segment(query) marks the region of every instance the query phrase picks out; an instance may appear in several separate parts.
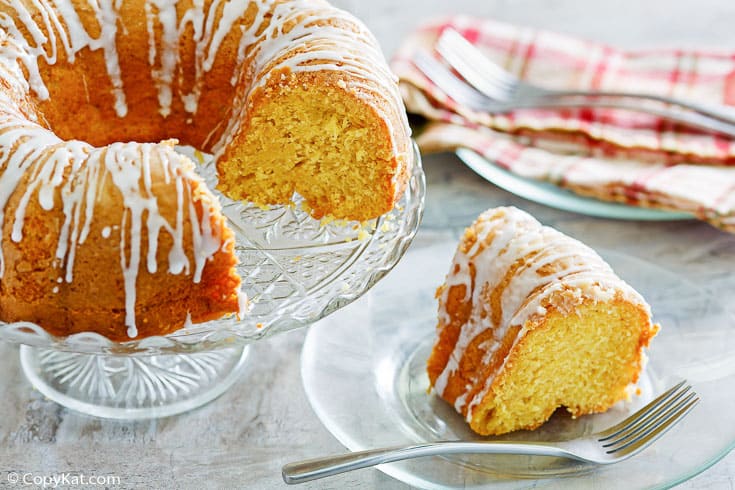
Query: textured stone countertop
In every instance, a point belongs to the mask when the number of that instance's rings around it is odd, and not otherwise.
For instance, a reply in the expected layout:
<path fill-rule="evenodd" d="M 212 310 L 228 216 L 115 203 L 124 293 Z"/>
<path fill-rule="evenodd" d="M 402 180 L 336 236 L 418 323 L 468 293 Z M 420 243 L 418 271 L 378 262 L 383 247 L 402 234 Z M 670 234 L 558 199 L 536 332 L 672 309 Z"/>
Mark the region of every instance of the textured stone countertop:
<path fill-rule="evenodd" d="M 64 472 L 120 476 L 122 487 L 187 488 L 285 488 L 280 476 L 281 464 L 294 460 L 343 451 L 343 447 L 322 427 L 306 400 L 299 373 L 300 348 L 306 332 L 300 329 L 255 344 L 250 363 L 241 379 L 223 396 L 206 406 L 181 416 L 142 422 L 116 422 L 94 419 L 65 410 L 34 391 L 21 372 L 17 347 L 0 344 L 0 454 L 0 486 L 7 485 L 8 472 L 50 475 Z M 424 163 L 428 182 L 426 215 L 415 248 L 439 236 L 455 236 L 483 210 L 495 205 L 514 205 L 533 213 L 538 219 L 597 247 L 604 247 L 637 256 L 675 272 L 723 298 L 735 297 L 735 238 L 698 222 L 626 222 L 592 218 L 550 209 L 513 196 L 478 178 L 453 155 L 426 156 Z M 423 18 L 452 11 L 486 15 L 505 20 L 556 29 L 623 46 L 697 45 L 735 47 L 735 3 L 730 0 L 589 2 L 581 0 L 401 0 L 340 0 L 335 3 L 361 16 L 373 30 L 388 54 L 395 50 L 403 34 Z M 372 469 L 326 479 L 303 487 L 332 489 L 361 488 L 401 489 L 410 487 Z M 731 454 L 679 488 L 735 489 L 735 454 Z"/>

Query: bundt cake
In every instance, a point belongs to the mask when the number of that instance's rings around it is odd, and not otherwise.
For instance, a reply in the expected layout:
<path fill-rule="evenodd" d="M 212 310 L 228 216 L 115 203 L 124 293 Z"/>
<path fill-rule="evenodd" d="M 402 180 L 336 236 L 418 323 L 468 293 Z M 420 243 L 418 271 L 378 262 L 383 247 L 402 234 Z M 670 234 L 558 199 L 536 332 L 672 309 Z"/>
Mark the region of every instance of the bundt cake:
<path fill-rule="evenodd" d="M 650 308 L 638 293 L 615 275 L 611 268 L 589 247 L 549 227 L 543 226 L 528 214 L 512 207 L 487 210 L 464 232 L 444 284 L 436 291 L 439 302 L 437 339 L 426 367 L 433 390 L 464 416 L 473 430 L 481 435 L 497 435 L 520 429 L 534 429 L 546 422 L 557 408 L 564 407 L 574 416 L 604 411 L 629 395 L 630 389 L 637 381 L 645 359 L 644 349 L 660 327 L 651 323 Z"/>
<path fill-rule="evenodd" d="M 406 118 L 395 82 L 373 37 L 359 21 L 321 1 L 171 0 L 82 1 L 12 0 L 0 4 L 0 321 L 31 321 L 58 336 L 93 330 L 115 340 L 165 334 L 184 326 L 244 310 L 232 235 L 221 214 L 218 201 L 196 174 L 193 162 L 174 151 L 174 144 L 188 145 L 215 155 L 220 189 L 228 196 L 264 204 L 287 203 L 295 191 L 303 195 L 313 215 L 362 220 L 390 211 L 405 185 L 410 140 Z"/>

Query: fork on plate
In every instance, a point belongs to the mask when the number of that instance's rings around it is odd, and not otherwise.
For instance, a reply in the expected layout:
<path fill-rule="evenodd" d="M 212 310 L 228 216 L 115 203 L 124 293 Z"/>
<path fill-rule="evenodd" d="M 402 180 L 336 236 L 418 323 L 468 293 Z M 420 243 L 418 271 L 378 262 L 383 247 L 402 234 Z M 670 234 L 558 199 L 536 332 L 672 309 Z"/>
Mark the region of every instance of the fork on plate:
<path fill-rule="evenodd" d="M 610 464 L 622 461 L 644 450 L 686 416 L 700 400 L 687 381 L 682 381 L 618 424 L 600 432 L 576 439 L 558 442 L 490 441 L 484 442 L 444 441 L 405 446 L 376 449 L 313 459 L 288 464 L 283 467 L 282 474 L 284 481 L 289 484 L 296 484 L 372 466 L 419 457 L 452 454 L 508 454 L 562 457 L 595 464 Z"/>
<path fill-rule="evenodd" d="M 498 114 L 520 109 L 537 108 L 559 109 L 564 108 L 613 108 L 642 112 L 707 131 L 735 137 L 735 110 L 721 109 L 662 95 L 627 92 L 575 91 L 551 90 L 524 82 L 489 59 L 473 45 L 453 29 L 446 29 L 437 42 L 436 51 L 462 78 L 455 75 L 450 69 L 426 51 L 418 51 L 414 56 L 413 61 L 417 68 L 443 92 L 458 103 L 476 111 Z"/>

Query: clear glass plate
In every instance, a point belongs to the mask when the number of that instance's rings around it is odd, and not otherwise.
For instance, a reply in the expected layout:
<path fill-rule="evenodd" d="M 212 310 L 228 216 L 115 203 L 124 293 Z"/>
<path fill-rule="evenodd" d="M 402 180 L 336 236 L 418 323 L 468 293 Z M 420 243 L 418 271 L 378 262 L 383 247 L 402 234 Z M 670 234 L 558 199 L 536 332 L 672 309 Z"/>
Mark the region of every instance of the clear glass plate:
<path fill-rule="evenodd" d="M 511 193 L 529 200 L 558 209 L 598 217 L 626 220 L 657 221 L 668 221 L 694 219 L 691 214 L 633 206 L 617 203 L 603 201 L 579 195 L 551 183 L 519 176 L 494 164 L 473 150 L 463 148 L 456 151 L 457 156 L 470 168 L 486 180 Z"/>
<path fill-rule="evenodd" d="M 630 402 L 618 404 L 606 413 L 572 419 L 560 412 L 538 430 L 516 432 L 497 439 L 512 440 L 566 440 L 610 426 L 637 409 L 682 378 L 689 380 L 702 400 L 692 413 L 650 448 L 634 458 L 618 464 L 598 467 L 558 458 L 541 457 L 470 455 L 424 458 L 379 466 L 382 471 L 411 485 L 424 488 L 528 488 L 532 477 L 536 488 L 655 488 L 672 486 L 708 468 L 735 447 L 735 428 L 730 409 L 735 403 L 735 330 L 733 318 L 717 299 L 673 273 L 637 259 L 611 252 L 602 252 L 616 272 L 646 297 L 663 329 L 653 341 L 648 364 L 638 384 L 643 393 Z M 391 275 L 361 300 L 311 327 L 302 352 L 302 373 L 305 390 L 316 415 L 340 442 L 352 451 L 435 440 L 478 440 L 455 410 L 428 390 L 425 366 L 434 338 L 436 312 L 435 287 L 442 283 L 457 242 L 442 242 L 410 251 Z"/>

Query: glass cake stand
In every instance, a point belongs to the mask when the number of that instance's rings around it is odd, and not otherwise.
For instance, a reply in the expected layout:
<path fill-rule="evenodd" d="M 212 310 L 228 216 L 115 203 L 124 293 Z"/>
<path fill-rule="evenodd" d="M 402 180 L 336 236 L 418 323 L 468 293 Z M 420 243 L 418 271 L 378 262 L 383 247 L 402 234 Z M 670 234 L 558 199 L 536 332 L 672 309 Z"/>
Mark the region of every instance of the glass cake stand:
<path fill-rule="evenodd" d="M 31 322 L 0 323 L 0 340 L 20 344 L 20 357 L 23 371 L 34 387 L 47 397 L 68 408 L 99 417 L 122 419 L 139 419 L 169 416 L 201 406 L 225 392 L 239 377 L 247 363 L 250 344 L 271 335 L 311 324 L 359 298 L 397 264 L 416 233 L 423 211 L 425 191 L 425 181 L 418 148 L 414 145 L 410 166 L 410 178 L 403 196 L 391 212 L 365 223 L 340 221 L 320 222 L 303 210 L 298 195 L 293 205 L 264 208 L 230 200 L 218 193 L 224 213 L 237 237 L 236 250 L 240 263 L 237 269 L 243 280 L 243 290 L 251 301 L 251 312 L 241 321 L 234 316 L 191 326 L 169 335 L 118 343 L 94 333 L 84 333 L 57 338 Z M 202 165 L 198 168 L 211 189 L 215 189 L 217 177 L 212 159 L 195 153 Z"/>

